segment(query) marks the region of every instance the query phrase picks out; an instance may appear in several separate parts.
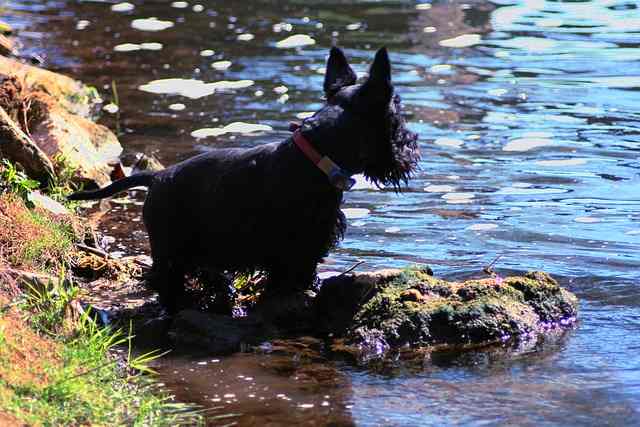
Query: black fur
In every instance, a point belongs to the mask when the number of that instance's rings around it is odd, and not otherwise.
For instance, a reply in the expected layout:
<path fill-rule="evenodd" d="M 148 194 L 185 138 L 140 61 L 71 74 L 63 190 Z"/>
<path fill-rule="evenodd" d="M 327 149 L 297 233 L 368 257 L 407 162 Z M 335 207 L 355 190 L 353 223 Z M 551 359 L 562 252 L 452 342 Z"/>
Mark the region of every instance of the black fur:
<path fill-rule="evenodd" d="M 342 238 L 347 223 L 340 209 L 343 193 L 329 183 L 328 179 L 289 138 L 283 142 L 268 144 L 249 149 L 219 149 L 192 158 L 156 173 L 132 176 L 95 192 L 80 192 L 69 197 L 74 200 L 102 198 L 136 185 L 146 185 L 150 187 L 142 214 L 150 237 L 154 272 L 152 285 L 159 293 L 161 303 L 170 313 L 178 310 L 183 295 L 185 274 L 200 270 L 239 272 L 261 270 L 267 273 L 271 290 L 307 289 L 314 282 L 317 265 Z M 410 177 L 419 159 L 415 134 L 406 129 L 400 110 L 400 98 L 393 93 L 388 55 L 385 48 L 378 50 L 367 81 L 355 85 L 355 74 L 340 49 L 332 48 L 328 62 L 324 85 L 327 102 L 325 106 L 301 124 L 301 132 L 319 152 L 330 157 L 350 174 L 363 173 L 376 184 L 392 186 L 397 192 Z"/>

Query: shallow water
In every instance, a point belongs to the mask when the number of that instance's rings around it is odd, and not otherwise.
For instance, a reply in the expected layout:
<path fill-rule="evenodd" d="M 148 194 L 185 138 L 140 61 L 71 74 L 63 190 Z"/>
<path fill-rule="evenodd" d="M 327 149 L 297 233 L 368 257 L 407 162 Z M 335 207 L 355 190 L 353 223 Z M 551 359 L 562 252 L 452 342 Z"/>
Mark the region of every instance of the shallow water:
<path fill-rule="evenodd" d="M 576 293 L 582 302 L 580 326 L 568 337 L 503 358 L 486 354 L 384 375 L 326 362 L 323 366 L 336 366 L 341 386 L 304 387 L 288 372 L 271 371 L 263 366 L 271 356 L 242 354 L 222 360 L 226 374 L 199 359 L 169 359 L 162 373 L 178 396 L 216 407 L 217 414 L 244 414 L 211 420 L 212 425 L 270 423 L 387 425 L 504 424 L 533 425 L 640 425 L 640 297 L 638 291 L 640 254 L 640 12 L 636 2 L 605 0 L 563 2 L 538 0 L 455 1 L 416 5 L 413 1 L 201 1 L 201 7 L 157 1 L 135 1 L 133 10 L 116 12 L 108 1 L 7 1 L 14 14 L 6 19 L 20 29 L 29 53 L 48 52 L 47 65 L 102 88 L 104 98 L 111 101 L 111 81 L 115 79 L 120 97 L 121 140 L 127 151 L 152 153 L 168 164 L 214 147 L 255 145 L 285 139 L 289 121 L 320 106 L 321 73 L 328 48 L 334 40 L 345 49 L 357 72 L 365 72 L 375 49 L 384 43 L 391 51 L 396 89 L 403 97 L 412 128 L 419 133 L 423 158 L 420 172 L 402 195 L 373 189 L 364 182 L 345 196 L 350 225 L 344 242 L 321 269 L 339 271 L 363 259 L 367 268 L 429 264 L 439 276 L 466 276 L 477 274 L 499 254 L 497 270 L 545 269 Z M 146 250 L 137 205 L 116 205 L 105 227 L 119 246 Z M 199 139 L 190 135 L 198 129 L 228 126 L 236 121 L 273 127 L 252 136 L 228 132 Z M 268 398 L 255 401 L 239 374 L 269 386 Z M 235 398 L 214 402 L 213 378 L 234 390 Z M 297 42 L 317 42 L 297 48 L 282 48 L 282 41 L 298 33 Z M 135 18 L 137 28 L 172 26 L 156 32 L 131 28 Z M 102 122 L 115 128 L 115 117 L 105 112 Z M 325 395 L 338 396 L 324 407 Z M 158 84 L 160 79 L 183 79 Z"/>

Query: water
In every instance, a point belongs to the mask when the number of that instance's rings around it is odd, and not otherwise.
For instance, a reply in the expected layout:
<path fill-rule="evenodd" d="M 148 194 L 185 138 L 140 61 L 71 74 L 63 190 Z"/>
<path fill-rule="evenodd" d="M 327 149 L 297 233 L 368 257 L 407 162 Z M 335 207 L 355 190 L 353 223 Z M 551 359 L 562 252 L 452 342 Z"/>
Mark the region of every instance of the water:
<path fill-rule="evenodd" d="M 452 1 L 418 5 L 411 1 L 201 1 L 202 11 L 191 1 L 186 8 L 171 7 L 170 2 L 136 2 L 133 11 L 115 13 L 108 2 L 8 1 L 15 14 L 7 19 L 21 29 L 28 53 L 48 51 L 48 66 L 98 86 L 109 101 L 111 80 L 116 80 L 121 102 L 121 140 L 127 151 L 152 153 L 168 164 L 218 146 L 250 146 L 284 139 L 297 114 L 316 110 L 321 104 L 322 67 L 332 40 L 344 47 L 357 72 L 365 72 L 376 48 L 384 44 L 391 51 L 396 89 L 403 97 L 412 128 L 419 133 L 423 158 L 420 172 L 402 195 L 363 187 L 346 195 L 345 207 L 360 215 L 350 219 L 347 237 L 321 269 L 338 271 L 364 259 L 366 268 L 428 264 L 440 276 L 473 276 L 500 254 L 497 270 L 545 269 L 578 295 L 582 303 L 581 324 L 570 336 L 508 356 L 488 354 L 427 364 L 422 370 L 395 371 L 385 376 L 324 360 L 340 383 L 307 387 L 289 371 L 268 370 L 269 355 L 237 355 L 223 360 L 228 376 L 194 358 L 169 358 L 162 373 L 177 396 L 217 408 L 212 413 L 235 416 L 211 419 L 211 424 L 279 424 L 438 425 L 456 424 L 581 425 L 640 425 L 640 297 L 637 289 L 640 263 L 640 16 L 636 2 L 604 0 L 562 2 L 538 0 Z M 252 80 L 251 86 L 197 98 L 144 92 L 138 88 L 156 79 L 194 79 L 206 82 Z M 130 251 L 146 251 L 137 205 L 115 206 L 103 227 Z M 197 140 L 191 132 L 235 122 L 269 125 L 275 130 L 250 137 L 231 133 Z M 175 24 L 157 33 L 132 29 L 132 20 L 151 17 Z M 278 49 L 276 43 L 294 34 L 310 35 L 317 44 L 294 49 Z M 239 375 L 248 375 L 268 390 L 257 402 Z M 213 402 L 213 382 L 233 390 L 235 398 Z M 121 52 L 125 43 L 141 45 L 137 50 Z M 106 114 L 102 121 L 114 128 L 114 117 Z"/>

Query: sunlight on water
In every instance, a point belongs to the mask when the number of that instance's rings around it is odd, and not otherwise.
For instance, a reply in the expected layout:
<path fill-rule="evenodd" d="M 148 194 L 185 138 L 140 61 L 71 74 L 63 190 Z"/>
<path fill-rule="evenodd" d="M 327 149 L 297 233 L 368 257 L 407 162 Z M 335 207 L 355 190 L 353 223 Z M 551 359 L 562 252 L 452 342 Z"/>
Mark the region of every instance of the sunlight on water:
<path fill-rule="evenodd" d="M 39 44 L 56 49 L 50 65 L 98 87 L 109 105 L 111 81 L 116 79 L 121 101 L 118 107 L 126 151 L 152 153 L 168 164 L 216 147 L 247 147 L 289 138 L 288 122 L 310 117 L 323 104 L 322 87 L 327 51 L 335 43 L 344 48 L 358 76 L 364 77 L 376 48 L 386 44 L 391 54 L 394 81 L 412 129 L 419 133 L 422 154 L 421 169 L 401 194 L 374 186 L 359 175 L 353 192 L 346 193 L 343 208 L 349 226 L 343 243 L 319 269 L 336 272 L 366 260 L 359 269 L 427 264 L 439 275 L 483 276 L 482 269 L 499 256 L 495 271 L 545 269 L 578 294 L 582 304 L 580 327 L 568 338 L 525 349 L 511 359 L 488 352 L 452 360 L 430 359 L 422 372 L 396 372 L 388 378 L 341 366 L 341 399 L 324 399 L 325 391 L 309 392 L 296 386 L 297 380 L 253 370 L 250 377 L 268 376 L 283 391 L 267 395 L 243 389 L 246 383 L 218 376 L 216 381 L 229 381 L 239 402 L 225 403 L 224 393 L 211 391 L 212 384 L 191 376 L 192 398 L 206 394 L 223 407 L 280 421 L 319 420 L 334 412 L 359 425 L 518 425 L 524 420 L 533 425 L 630 425 L 640 421 L 640 359 L 640 298 L 638 292 L 640 261 L 640 10 L 635 2 L 622 0 L 584 1 L 517 0 L 426 2 L 401 1 L 281 2 L 133 2 L 40 2 L 11 0 L 8 5 L 40 22 L 56 22 L 44 38 L 37 28 L 25 32 L 26 53 L 37 53 Z M 146 250 L 138 205 L 116 206 L 104 227 L 120 245 Z M 115 118 L 106 112 L 102 120 L 113 128 Z M 193 367 L 178 359 L 178 373 Z M 338 411 L 322 413 L 325 401 Z M 19 31 L 27 26 L 18 19 L 12 23 Z M 268 401 L 278 408 L 270 412 L 263 402 Z M 53 3 L 66 5 L 64 14 Z M 291 401 L 275 396 L 283 392 Z"/>
<path fill-rule="evenodd" d="M 195 138 L 205 138 L 211 136 L 220 136 L 229 133 L 251 134 L 257 132 L 264 132 L 273 130 L 271 126 L 267 125 L 246 123 L 244 122 L 235 122 L 219 128 L 203 128 L 192 132 L 191 135 Z"/>

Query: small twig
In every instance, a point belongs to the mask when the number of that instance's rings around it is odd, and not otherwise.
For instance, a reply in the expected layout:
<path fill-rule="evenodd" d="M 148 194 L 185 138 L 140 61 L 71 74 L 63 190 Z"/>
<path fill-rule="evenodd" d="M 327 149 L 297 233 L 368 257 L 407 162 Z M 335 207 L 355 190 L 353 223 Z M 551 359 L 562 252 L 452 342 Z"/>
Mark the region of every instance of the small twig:
<path fill-rule="evenodd" d="M 77 247 L 82 250 L 86 252 L 92 253 L 96 255 L 102 256 L 104 258 L 112 258 L 112 256 L 108 253 L 103 250 L 99 249 L 100 248 L 93 247 L 78 243 L 76 246 Z"/>
<path fill-rule="evenodd" d="M 359 261 L 356 263 L 348 269 L 341 273 L 337 276 L 335 277 L 340 277 L 345 275 L 351 272 L 361 265 L 366 263 L 366 261 Z"/>
<path fill-rule="evenodd" d="M 134 263 L 143 268 L 150 269 L 152 268 L 152 265 L 151 265 L 136 258 L 125 257 L 125 259 L 131 259 Z"/>
<path fill-rule="evenodd" d="M 77 248 L 86 252 L 94 254 L 102 257 L 106 259 L 119 260 L 115 258 L 107 252 L 101 249 L 94 247 L 78 243 L 76 246 Z M 144 262 L 133 257 L 126 257 L 126 259 L 131 259 L 134 263 L 143 268 L 150 269 L 152 266 Z"/>
<path fill-rule="evenodd" d="M 497 261 L 503 257 L 504 253 L 501 253 L 487 266 L 482 271 L 489 275 L 493 275 L 496 274 L 493 270 L 494 265 L 498 262 Z"/>
<path fill-rule="evenodd" d="M 22 104 L 22 108 L 24 127 L 25 134 L 28 136 L 31 136 L 30 131 L 28 125 L 28 111 L 31 107 L 31 99 L 26 100 L 28 101 L 23 101 Z"/>

